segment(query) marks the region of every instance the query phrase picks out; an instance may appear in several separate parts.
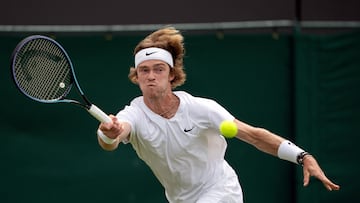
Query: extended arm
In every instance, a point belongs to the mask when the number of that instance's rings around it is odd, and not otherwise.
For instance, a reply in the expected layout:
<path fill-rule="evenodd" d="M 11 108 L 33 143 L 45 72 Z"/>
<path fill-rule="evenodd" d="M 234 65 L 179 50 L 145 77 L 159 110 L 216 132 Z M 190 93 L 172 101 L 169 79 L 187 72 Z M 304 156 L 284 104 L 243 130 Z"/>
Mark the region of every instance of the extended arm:
<path fill-rule="evenodd" d="M 233 121 L 237 124 L 238 130 L 237 138 L 250 144 L 262 151 L 278 157 L 282 159 L 286 160 L 303 165 L 304 182 L 304 186 L 309 185 L 310 177 L 313 176 L 320 180 L 329 191 L 335 190 L 339 190 L 340 186 L 337 185 L 328 179 L 314 157 L 309 154 L 305 153 L 302 149 L 281 137 L 265 129 L 261 128 L 253 127 L 236 119 Z"/>

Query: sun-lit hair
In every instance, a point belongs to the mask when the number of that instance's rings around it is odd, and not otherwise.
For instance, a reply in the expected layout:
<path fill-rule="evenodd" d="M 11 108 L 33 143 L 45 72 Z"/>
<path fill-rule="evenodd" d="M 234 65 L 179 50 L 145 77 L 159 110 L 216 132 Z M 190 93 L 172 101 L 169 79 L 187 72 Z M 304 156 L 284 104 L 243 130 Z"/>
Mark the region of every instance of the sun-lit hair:
<path fill-rule="evenodd" d="M 172 89 L 182 85 L 186 79 L 186 75 L 184 71 L 183 63 L 183 59 L 185 52 L 183 41 L 183 37 L 181 33 L 173 27 L 165 27 L 167 28 L 160 29 L 150 34 L 137 45 L 134 50 L 134 55 L 142 49 L 152 47 L 156 47 L 164 49 L 170 52 L 173 58 L 174 62 L 174 67 L 170 69 L 170 74 L 172 74 L 176 77 L 171 81 L 171 85 Z M 131 67 L 128 77 L 134 84 L 137 84 L 137 73 L 135 67 Z"/>

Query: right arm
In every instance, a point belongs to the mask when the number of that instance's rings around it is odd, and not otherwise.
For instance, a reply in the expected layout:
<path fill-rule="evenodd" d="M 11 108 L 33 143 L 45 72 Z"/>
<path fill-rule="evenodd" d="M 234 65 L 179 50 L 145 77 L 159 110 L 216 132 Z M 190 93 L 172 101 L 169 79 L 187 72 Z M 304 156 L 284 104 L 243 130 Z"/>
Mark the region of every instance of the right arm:
<path fill-rule="evenodd" d="M 98 134 L 98 140 L 99 144 L 104 150 L 111 151 L 115 150 L 118 146 L 120 142 L 126 139 L 129 139 L 131 128 L 130 124 L 126 122 L 119 122 L 117 118 L 112 115 L 108 116 L 112 119 L 112 123 L 101 123 L 99 126 L 98 130 L 99 130 L 107 137 L 111 139 L 114 139 L 114 142 L 110 144 L 106 143 Z"/>

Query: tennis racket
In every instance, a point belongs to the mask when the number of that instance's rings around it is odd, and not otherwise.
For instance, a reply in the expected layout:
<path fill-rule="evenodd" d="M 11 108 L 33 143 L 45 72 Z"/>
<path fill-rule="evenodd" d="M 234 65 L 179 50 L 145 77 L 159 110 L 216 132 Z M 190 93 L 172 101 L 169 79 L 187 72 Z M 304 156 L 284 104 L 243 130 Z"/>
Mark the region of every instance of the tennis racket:
<path fill-rule="evenodd" d="M 42 103 L 68 103 L 83 107 L 85 109 L 94 117 L 101 122 L 108 123 L 112 122 L 111 118 L 96 106 L 89 101 L 84 94 L 75 76 L 74 68 L 68 55 L 59 43 L 48 37 L 40 35 L 34 35 L 25 38 L 17 45 L 11 57 L 11 71 L 13 79 L 18 89 L 29 98 Z M 66 98 L 74 84 L 83 101 Z"/>

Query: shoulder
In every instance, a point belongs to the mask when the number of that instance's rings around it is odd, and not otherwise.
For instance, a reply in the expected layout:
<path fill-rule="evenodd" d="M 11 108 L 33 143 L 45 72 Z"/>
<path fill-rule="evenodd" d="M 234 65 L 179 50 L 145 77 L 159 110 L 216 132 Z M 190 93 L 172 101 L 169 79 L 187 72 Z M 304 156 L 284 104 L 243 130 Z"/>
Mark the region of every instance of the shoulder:
<path fill-rule="evenodd" d="M 177 91 L 175 92 L 174 92 L 180 99 L 183 102 L 189 104 L 204 106 L 220 105 L 213 99 L 204 97 L 194 96 L 187 92 L 183 91 Z"/>
<path fill-rule="evenodd" d="M 137 96 L 139 97 L 135 97 L 130 103 L 130 106 L 139 107 L 144 104 L 143 96 Z"/>
<path fill-rule="evenodd" d="M 183 91 L 175 91 L 174 94 L 178 96 L 180 99 L 181 103 L 189 107 L 190 106 L 191 106 L 199 110 L 205 108 L 212 108 L 215 106 L 220 106 L 215 100 L 208 98 L 196 96 L 194 96 L 187 92 Z"/>
<path fill-rule="evenodd" d="M 201 97 L 194 96 L 186 92 L 178 91 L 180 92 L 174 92 L 180 99 L 181 106 L 181 110 L 190 116 L 191 120 L 207 122 L 210 125 L 215 128 L 219 125 L 221 121 L 228 119 L 231 120 L 235 118 L 221 105 L 213 99 Z"/>
<path fill-rule="evenodd" d="M 141 110 L 143 105 L 143 101 L 142 96 L 138 96 L 140 97 L 137 97 L 132 100 L 131 100 L 130 104 L 126 105 L 123 109 L 119 111 L 117 115 L 120 116 L 125 117 L 137 117 L 133 115 L 138 115 L 142 112 Z"/>

